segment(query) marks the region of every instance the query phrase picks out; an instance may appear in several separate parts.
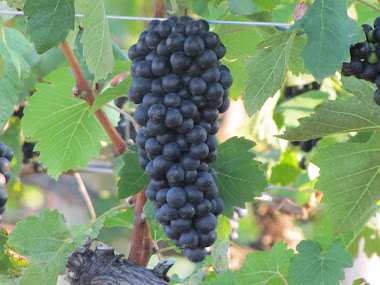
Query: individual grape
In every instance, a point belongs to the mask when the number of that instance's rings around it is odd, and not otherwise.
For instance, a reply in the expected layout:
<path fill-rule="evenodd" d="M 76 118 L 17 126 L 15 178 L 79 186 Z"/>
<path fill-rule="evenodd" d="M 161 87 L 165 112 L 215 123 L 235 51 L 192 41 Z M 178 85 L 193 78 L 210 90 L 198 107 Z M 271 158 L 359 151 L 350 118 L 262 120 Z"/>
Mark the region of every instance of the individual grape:
<path fill-rule="evenodd" d="M 154 76 L 152 72 L 151 65 L 152 67 L 152 61 L 147 60 L 143 60 L 145 61 L 142 61 L 137 64 L 136 71 L 137 76 L 139 76 L 145 78 L 152 79 Z"/>
<path fill-rule="evenodd" d="M 230 73 L 222 70 L 220 73 L 220 78 L 219 82 L 225 90 L 231 87 L 233 82 L 233 79 Z"/>
<path fill-rule="evenodd" d="M 199 175 L 198 176 L 194 184 L 199 190 L 204 191 L 205 191 L 211 187 L 215 182 L 212 176 L 207 172 L 201 172 L 197 174 Z"/>
<path fill-rule="evenodd" d="M 206 234 L 199 232 L 198 231 L 199 247 L 208 247 L 212 245 L 216 240 L 217 238 L 217 234 L 215 230 L 213 230 Z"/>
<path fill-rule="evenodd" d="M 210 152 L 208 156 L 206 157 L 204 161 L 210 164 L 214 162 L 217 158 L 218 157 L 218 153 L 217 150 L 213 150 L 215 151 Z"/>
<path fill-rule="evenodd" d="M 161 154 L 162 152 L 162 145 L 158 142 L 156 138 L 150 138 L 146 141 L 145 145 L 145 149 L 149 154 L 157 156 Z"/>
<path fill-rule="evenodd" d="M 217 176 L 217 175 L 215 170 L 212 168 L 210 168 L 208 172 L 214 179 L 215 181 Z"/>
<path fill-rule="evenodd" d="M 153 166 L 153 162 L 151 161 L 146 165 L 145 170 L 145 171 L 148 177 L 153 180 L 161 180 L 163 177 L 163 175 L 156 171 Z"/>
<path fill-rule="evenodd" d="M 169 93 L 165 95 L 164 100 L 164 105 L 168 108 L 176 108 L 180 107 L 181 103 L 181 97 L 176 93 Z"/>
<path fill-rule="evenodd" d="M 205 248 L 197 248 L 195 249 L 188 249 L 184 251 L 185 256 L 191 261 L 196 263 L 200 262 L 204 260 L 207 254 L 207 252 Z"/>
<path fill-rule="evenodd" d="M 170 168 L 173 164 L 173 162 L 167 159 L 162 155 L 158 155 L 153 161 L 153 166 L 156 171 L 162 174 L 165 174 Z"/>
<path fill-rule="evenodd" d="M 194 95 L 191 97 L 191 101 L 196 105 L 198 109 L 202 109 L 206 107 L 208 103 L 208 99 L 204 96 L 200 95 Z"/>
<path fill-rule="evenodd" d="M 187 154 L 183 155 L 182 155 L 180 160 L 180 164 L 184 170 L 188 171 L 192 171 L 197 169 L 199 167 L 200 163 L 200 161 L 195 159 L 189 155 Z"/>
<path fill-rule="evenodd" d="M 195 144 L 191 145 L 189 152 L 189 155 L 193 158 L 199 160 L 206 158 L 209 153 L 209 148 L 207 144 L 206 143 L 203 143 L 199 144 Z M 207 140 L 206 141 L 207 143 Z"/>
<path fill-rule="evenodd" d="M 206 91 L 208 88 L 208 87 L 205 81 L 201 78 L 194 78 L 190 81 L 189 86 L 189 91 L 194 95 L 203 95 Z"/>
<path fill-rule="evenodd" d="M 185 24 L 181 22 L 177 22 L 177 24 L 176 22 L 172 28 L 172 33 L 179 33 L 183 35 L 185 35 L 185 26 L 186 26 Z"/>
<path fill-rule="evenodd" d="M 176 94 L 180 95 L 181 99 L 183 100 L 187 100 L 191 98 L 191 95 L 188 89 L 187 88 L 183 88 Z"/>
<path fill-rule="evenodd" d="M 151 50 L 147 45 L 145 41 L 145 38 L 140 38 L 136 44 L 136 50 L 140 55 L 144 55 L 144 56 L 150 53 L 151 51 Z"/>
<path fill-rule="evenodd" d="M 188 185 L 184 187 L 187 197 L 187 200 L 189 203 L 196 204 L 200 203 L 203 200 L 204 196 L 203 192 L 201 191 L 196 187 L 192 185 Z"/>
<path fill-rule="evenodd" d="M 203 161 L 202 161 L 197 169 L 197 172 L 208 172 L 210 168 L 210 165 L 207 163 Z"/>
<path fill-rule="evenodd" d="M 209 132 L 207 132 L 211 135 L 216 135 L 219 130 L 219 125 L 218 121 L 215 121 L 211 123 L 211 127 Z"/>
<path fill-rule="evenodd" d="M 212 186 L 204 191 L 204 197 L 207 199 L 211 200 L 217 197 L 217 196 L 219 192 L 218 188 L 215 183 L 213 184 L 212 185 Z"/>
<path fill-rule="evenodd" d="M 161 56 L 168 58 L 170 57 L 171 53 L 167 46 L 166 41 L 167 40 L 161 40 L 159 44 L 157 46 L 156 50 L 158 55 Z"/>
<path fill-rule="evenodd" d="M 364 60 L 362 72 L 360 74 L 363 79 L 368 81 L 373 82 L 375 81 L 377 76 L 378 76 L 378 72 L 375 64 L 370 64 L 369 62 L 365 61 Z"/>
<path fill-rule="evenodd" d="M 183 74 L 182 74 L 181 78 L 182 82 L 182 86 L 185 87 L 180 90 L 186 90 L 189 85 L 189 84 L 192 79 L 190 76 L 185 73 Z"/>
<path fill-rule="evenodd" d="M 186 204 L 179 208 L 178 211 L 179 216 L 184 219 L 191 219 L 193 218 L 195 214 L 195 210 L 194 205 L 193 205 L 190 203 L 186 203 Z"/>
<path fill-rule="evenodd" d="M 185 175 L 184 182 L 186 184 L 192 184 L 195 180 L 197 176 L 198 172 L 195 170 L 193 171 L 185 171 Z"/>
<path fill-rule="evenodd" d="M 156 76 L 162 77 L 170 73 L 171 69 L 170 62 L 168 58 L 161 56 L 158 57 L 152 61 L 151 68 L 152 73 Z"/>
<path fill-rule="evenodd" d="M 149 92 L 150 90 L 150 80 L 145 78 L 139 77 L 134 77 L 132 80 L 132 85 L 131 89 L 135 94 L 139 96 L 143 96 Z"/>
<path fill-rule="evenodd" d="M 225 55 L 226 54 L 226 50 L 225 46 L 221 43 L 217 48 L 212 49 L 212 50 L 215 54 L 218 60 L 222 59 Z"/>
<path fill-rule="evenodd" d="M 152 49 L 156 48 L 158 44 L 159 44 L 161 40 L 161 36 L 160 35 L 157 31 L 152 30 L 148 32 L 145 38 L 145 42 L 148 47 Z"/>
<path fill-rule="evenodd" d="M 176 220 L 172 220 L 170 226 L 171 224 L 172 229 L 173 229 L 178 232 L 183 233 L 191 229 L 192 227 L 192 220 L 188 220 L 177 217 L 179 218 L 174 219 Z"/>
<path fill-rule="evenodd" d="M 156 136 L 165 134 L 167 131 L 168 130 L 167 126 L 163 123 L 155 123 L 154 121 L 150 120 L 148 120 L 147 125 L 147 129 L 152 136 Z"/>
<path fill-rule="evenodd" d="M 181 148 L 179 149 L 184 152 L 189 150 L 189 149 L 191 145 L 191 143 L 190 143 L 185 135 L 177 135 L 176 140 L 177 145 Z"/>
<path fill-rule="evenodd" d="M 0 173 L 2 173 L 4 175 L 10 171 L 10 161 L 4 157 L 0 157 Z"/>
<path fill-rule="evenodd" d="M 166 112 L 166 108 L 164 105 L 160 104 L 156 104 L 152 106 L 151 106 L 148 111 L 148 118 L 157 123 L 161 123 L 164 120 Z"/>
<path fill-rule="evenodd" d="M 186 232 L 182 233 L 180 237 L 179 238 L 179 243 L 182 249 L 194 249 L 198 246 L 199 240 L 199 238 L 197 232 L 193 229 L 191 229 Z"/>
<path fill-rule="evenodd" d="M 208 69 L 214 66 L 217 60 L 217 57 L 215 53 L 211 50 L 204 50 L 203 53 L 196 57 L 196 62 L 200 67 L 204 69 Z"/>
<path fill-rule="evenodd" d="M 153 201 L 157 200 L 156 199 L 157 192 L 152 185 L 149 185 L 146 190 L 145 193 L 146 197 L 150 200 Z"/>
<path fill-rule="evenodd" d="M 173 129 L 177 128 L 182 124 L 183 120 L 183 118 L 181 112 L 177 109 L 168 109 L 166 113 L 164 121 L 166 126 Z"/>
<path fill-rule="evenodd" d="M 162 38 L 167 38 L 171 33 L 172 28 L 174 24 L 174 22 L 170 20 L 166 20 L 162 21 L 158 24 L 157 29 L 158 32 Z"/>
<path fill-rule="evenodd" d="M 217 100 L 223 98 L 224 90 L 221 84 L 217 83 L 212 83 L 214 84 L 209 84 L 207 85 L 207 89 L 205 94 L 207 98 L 211 101 Z"/>
<path fill-rule="evenodd" d="M 160 23 L 160 21 L 156 19 L 155 19 L 150 22 L 149 23 L 147 29 L 149 31 L 154 30 L 156 26 Z"/>
<path fill-rule="evenodd" d="M 215 135 L 208 135 L 206 141 L 206 143 L 210 152 L 211 152 L 217 149 L 218 142 Z"/>
<path fill-rule="evenodd" d="M 223 101 L 222 105 L 218 108 L 219 113 L 223 113 L 227 111 L 230 105 L 230 101 L 228 97 L 227 99 Z"/>
<path fill-rule="evenodd" d="M 178 51 L 178 52 L 173 53 L 170 58 L 170 63 L 174 73 L 179 73 L 177 74 L 185 72 L 190 66 L 191 64 L 191 59 L 186 53 L 182 51 Z"/>
<path fill-rule="evenodd" d="M 211 213 L 207 214 L 207 215 L 196 218 L 194 222 L 195 223 L 195 227 L 202 233 L 207 233 L 215 229 L 217 225 L 217 219 L 214 214 Z"/>
<path fill-rule="evenodd" d="M 178 187 L 171 187 L 167 193 L 167 202 L 169 205 L 170 206 L 174 208 L 179 208 L 186 204 L 186 193 L 182 188 Z"/>
<path fill-rule="evenodd" d="M 173 164 L 166 174 L 166 177 L 169 183 L 169 185 L 172 184 L 174 184 L 182 182 L 184 180 L 185 172 L 181 165 L 177 163 L 175 164 Z"/>
<path fill-rule="evenodd" d="M 133 60 L 131 64 L 131 71 L 134 77 L 136 75 L 136 71 L 137 65 L 141 62 L 145 60 L 145 57 L 143 56 L 139 56 L 134 59 Z"/>
<path fill-rule="evenodd" d="M 216 67 L 213 67 L 203 72 L 201 78 L 208 84 L 212 84 L 216 83 L 220 80 L 221 74 L 220 70 Z"/>
<path fill-rule="evenodd" d="M 164 226 L 164 231 L 165 233 L 170 239 L 177 240 L 180 238 L 181 234 L 182 233 L 176 232 L 178 231 L 173 230 L 171 226 Z"/>
<path fill-rule="evenodd" d="M 207 107 L 211 109 L 219 109 L 223 103 L 223 98 L 221 97 L 215 100 L 209 100 L 209 103 Z"/>
<path fill-rule="evenodd" d="M 162 94 L 166 93 L 165 92 L 162 86 L 162 82 L 161 79 L 157 78 L 158 79 L 153 79 L 151 82 L 151 87 L 150 85 L 151 92 L 159 95 Z"/>
<path fill-rule="evenodd" d="M 186 38 L 183 34 L 179 33 L 171 33 L 168 37 L 166 41 L 167 48 L 172 52 L 175 53 L 173 52 L 183 51 L 184 47 L 184 43 L 186 39 Z M 173 27 L 172 30 L 173 32 Z"/>
<path fill-rule="evenodd" d="M 189 36 L 202 36 L 205 32 L 205 25 L 201 22 L 196 20 L 192 20 L 186 24 L 185 31 L 186 35 Z"/>
<path fill-rule="evenodd" d="M 212 109 L 206 108 L 201 111 L 201 115 L 202 119 L 206 121 L 207 122 L 212 123 L 216 121 L 219 115 L 219 111 L 216 109 Z"/>
<path fill-rule="evenodd" d="M 187 138 L 188 142 L 189 142 L 192 144 L 199 144 L 205 142 L 206 138 L 207 138 L 207 134 L 204 128 L 200 126 L 197 125 L 188 133 Z"/>
<path fill-rule="evenodd" d="M 177 128 L 177 132 L 180 134 L 187 134 L 192 128 L 193 130 L 194 124 L 194 120 L 192 119 L 187 119 L 183 120 L 181 125 Z"/>
<path fill-rule="evenodd" d="M 219 36 L 214 32 L 205 32 L 202 37 L 203 40 L 206 48 L 209 49 L 217 48 L 219 46 L 220 42 Z"/>
<path fill-rule="evenodd" d="M 165 204 L 159 208 L 157 212 L 158 214 L 159 212 L 161 216 L 162 215 L 163 218 L 169 221 L 173 221 L 174 220 L 178 217 L 178 213 L 176 209 L 172 208 L 167 204 Z"/>
<path fill-rule="evenodd" d="M 182 87 L 181 82 L 182 84 L 181 79 L 178 75 L 171 73 L 167 75 L 162 79 L 162 86 L 164 90 L 168 93 L 175 93 L 181 90 Z"/>
<path fill-rule="evenodd" d="M 163 145 L 169 144 L 171 142 L 175 141 L 175 133 L 173 131 L 169 131 L 165 133 L 165 134 L 157 136 L 156 138 L 159 143 Z"/>
<path fill-rule="evenodd" d="M 184 42 L 184 50 L 187 55 L 192 56 L 196 56 L 201 55 L 205 47 L 204 41 L 199 37 L 197 36 L 189 36 Z"/>
<path fill-rule="evenodd" d="M 180 110 L 182 115 L 184 119 L 189 119 L 194 117 L 198 110 L 196 105 L 191 101 L 189 100 L 183 100 L 181 103 L 179 110 Z"/>
<path fill-rule="evenodd" d="M 200 217 L 202 217 L 208 215 L 211 211 L 211 204 L 209 200 L 207 199 L 203 199 L 201 202 L 195 205 L 195 216 Z"/>
<path fill-rule="evenodd" d="M 139 160 L 139 164 L 141 167 L 141 168 L 145 169 L 147 165 L 149 162 L 150 161 L 146 158 L 140 157 Z"/>
<path fill-rule="evenodd" d="M 187 75 L 188 75 L 193 78 L 195 78 L 201 76 L 202 72 L 202 68 L 195 62 L 192 62 L 192 63 L 187 71 Z"/>
<path fill-rule="evenodd" d="M 0 208 L 3 207 L 4 207 L 4 206 L 8 200 L 8 194 L 5 188 L 4 187 L 0 187 Z"/>
<path fill-rule="evenodd" d="M 162 153 L 165 158 L 172 161 L 177 160 L 180 158 L 181 154 L 181 150 L 179 145 L 175 142 L 171 142 L 163 147 Z"/>
<path fill-rule="evenodd" d="M 165 188 L 158 190 L 156 195 L 156 199 L 157 203 L 159 203 L 161 206 L 167 203 L 166 197 L 167 193 L 169 190 L 169 188 Z M 153 185 L 151 186 L 155 188 Z"/>
<path fill-rule="evenodd" d="M 132 45 L 128 51 L 128 55 L 129 59 L 133 61 L 135 58 L 139 56 L 139 52 L 138 54 L 136 47 L 136 44 Z"/>

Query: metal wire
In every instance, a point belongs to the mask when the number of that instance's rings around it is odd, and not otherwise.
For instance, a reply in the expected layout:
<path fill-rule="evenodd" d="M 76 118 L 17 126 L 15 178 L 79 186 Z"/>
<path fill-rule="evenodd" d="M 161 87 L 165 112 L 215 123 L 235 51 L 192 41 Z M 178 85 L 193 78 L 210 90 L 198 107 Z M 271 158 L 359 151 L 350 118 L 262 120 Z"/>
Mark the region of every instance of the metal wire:
<path fill-rule="evenodd" d="M 292 25 L 293 24 L 287 23 L 263 22 L 235 21 L 224 21 L 210 20 L 206 20 L 210 23 L 215 24 L 237 25 L 254 26 L 269 26 L 284 27 L 288 27 Z M 160 18 L 142 17 L 120 16 L 107 15 L 106 18 L 112 20 L 121 20 L 142 21 L 150 21 L 154 19 L 156 19 L 162 21 L 167 19 L 165 18 Z M 0 16 L 1 14 L 6 15 L 23 15 L 23 11 L 0 11 Z M 75 17 L 81 18 L 84 16 L 81 14 L 76 14 Z"/>

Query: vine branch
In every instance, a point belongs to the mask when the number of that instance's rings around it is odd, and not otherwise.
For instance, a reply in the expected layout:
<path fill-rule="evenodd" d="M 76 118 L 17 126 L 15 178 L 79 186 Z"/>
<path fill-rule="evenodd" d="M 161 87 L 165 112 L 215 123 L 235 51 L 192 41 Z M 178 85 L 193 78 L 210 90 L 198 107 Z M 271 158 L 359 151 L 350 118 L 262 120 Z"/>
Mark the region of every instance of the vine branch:
<path fill-rule="evenodd" d="M 145 194 L 146 186 L 136 197 L 136 203 L 135 210 L 133 231 L 131 243 L 130 252 L 128 259 L 132 261 L 136 266 L 141 266 L 146 267 L 153 251 L 154 245 L 152 241 L 151 234 L 149 226 L 149 222 L 145 219 L 145 215 L 143 211 L 143 207 L 147 201 Z"/>
<path fill-rule="evenodd" d="M 92 106 L 95 100 L 95 96 L 93 91 L 85 76 L 75 55 L 68 42 L 66 40 L 64 43 L 60 44 L 60 46 L 69 64 L 73 71 L 74 75 L 76 79 L 78 92 L 80 94 L 85 93 L 85 99 L 89 106 Z M 116 154 L 121 155 L 126 151 L 126 144 L 120 136 L 110 121 L 102 108 L 101 108 L 94 113 L 110 138 L 113 144 Z"/>
<path fill-rule="evenodd" d="M 367 2 L 369 1 L 363 0 L 356 0 L 356 1 L 368 6 L 369 7 L 379 12 L 380 12 L 380 7 L 379 7 L 372 3 Z"/>

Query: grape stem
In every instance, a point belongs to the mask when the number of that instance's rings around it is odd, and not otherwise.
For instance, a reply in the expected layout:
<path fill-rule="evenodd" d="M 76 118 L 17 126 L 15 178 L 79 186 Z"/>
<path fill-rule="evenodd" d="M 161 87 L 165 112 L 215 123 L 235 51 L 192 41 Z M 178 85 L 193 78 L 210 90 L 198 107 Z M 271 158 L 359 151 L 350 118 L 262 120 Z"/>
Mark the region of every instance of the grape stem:
<path fill-rule="evenodd" d="M 380 12 L 380 7 L 379 7 L 376 5 L 372 3 L 367 2 L 369 1 L 363 0 L 356 0 L 356 1 L 368 6 L 369 7 L 379 12 Z"/>
<path fill-rule="evenodd" d="M 77 233 L 71 237 L 65 240 L 64 242 L 67 244 L 74 241 L 74 240 L 88 230 L 94 226 L 100 221 L 104 218 L 108 216 L 110 214 L 116 211 L 123 209 L 133 208 L 135 206 L 132 204 L 126 205 L 120 205 L 112 208 L 101 215 L 96 219 L 93 221 L 82 230 Z"/>
<path fill-rule="evenodd" d="M 95 96 L 93 91 L 82 70 L 79 63 L 68 42 L 66 40 L 64 43 L 60 44 L 60 46 L 69 64 L 73 71 L 77 84 L 77 90 L 79 94 L 85 94 L 85 99 L 89 106 L 92 106 L 95 100 Z M 96 116 L 113 143 L 114 148 L 117 155 L 122 155 L 126 150 L 126 145 L 124 141 L 118 133 L 115 128 L 110 121 L 102 108 L 101 108 L 95 112 Z"/>
<path fill-rule="evenodd" d="M 175 246 L 168 246 L 170 247 L 161 248 L 155 251 L 154 253 L 157 254 L 167 251 L 178 248 Z"/>
<path fill-rule="evenodd" d="M 87 206 L 89 210 L 91 218 L 91 222 L 93 222 L 96 218 L 96 214 L 94 209 L 93 204 L 89 195 L 86 187 L 79 173 L 78 172 L 74 172 L 74 174 L 73 174 L 77 181 L 79 188 L 80 191 L 82 195 L 85 200 Z"/>
<path fill-rule="evenodd" d="M 130 253 L 128 259 L 132 261 L 136 266 L 146 267 L 150 258 L 151 254 L 153 253 L 154 245 L 152 241 L 149 223 L 145 218 L 145 215 L 143 211 L 143 208 L 147 200 L 145 193 L 146 187 L 136 196 L 136 203 L 134 221 L 133 231 L 130 249 Z"/>
<path fill-rule="evenodd" d="M 141 128 L 139 126 L 135 121 L 132 116 L 127 113 L 119 108 L 115 106 L 108 104 L 106 104 L 104 105 L 118 112 L 124 116 L 131 122 L 132 122 L 133 125 L 136 131 L 137 131 Z"/>

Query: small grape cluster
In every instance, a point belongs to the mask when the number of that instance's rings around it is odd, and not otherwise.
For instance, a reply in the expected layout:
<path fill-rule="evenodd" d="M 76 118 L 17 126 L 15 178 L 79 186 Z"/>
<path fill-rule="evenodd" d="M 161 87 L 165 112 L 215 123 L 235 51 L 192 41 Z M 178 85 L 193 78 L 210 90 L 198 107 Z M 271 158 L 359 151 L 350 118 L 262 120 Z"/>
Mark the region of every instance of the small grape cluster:
<path fill-rule="evenodd" d="M 350 46 L 351 62 L 343 62 L 341 74 L 344 76 L 354 76 L 359 79 L 363 79 L 371 82 L 376 84 L 377 89 L 374 93 L 374 100 L 379 106 L 380 104 L 380 38 L 380 16 L 374 22 L 374 28 L 366 23 L 362 25 L 364 32 L 366 36 L 366 41 L 354 44 Z"/>
<path fill-rule="evenodd" d="M 300 146 L 301 150 L 302 150 L 307 153 L 311 151 L 317 144 L 317 142 L 322 138 L 315 138 L 317 139 L 313 139 L 306 141 L 291 141 L 291 144 L 296 146 Z M 302 169 L 306 170 L 306 157 L 304 156 L 299 163 L 299 167 Z"/>
<path fill-rule="evenodd" d="M 5 205 L 8 199 L 8 195 L 5 186 L 10 180 L 11 179 L 10 162 L 12 161 L 13 157 L 13 153 L 11 149 L 2 142 L 0 142 L 0 223 L 2 220 L 2 215 L 5 211 Z"/>
<path fill-rule="evenodd" d="M 129 99 L 138 105 L 134 114 L 135 121 L 142 126 L 136 137 L 141 166 L 152 181 L 146 190 L 146 196 L 157 206 L 156 219 L 163 225 L 166 235 L 173 240 L 176 246 L 184 250 L 185 255 L 191 262 L 201 262 L 207 254 L 205 247 L 211 246 L 216 239 L 217 216 L 223 212 L 223 202 L 218 196 L 218 189 L 215 182 L 216 172 L 209 165 L 217 159 L 217 140 L 215 135 L 219 129 L 218 116 L 229 108 L 229 88 L 232 84 L 233 80 L 228 68 L 220 63 L 220 59 L 224 57 L 226 51 L 217 34 L 209 30 L 209 26 L 206 20 L 195 20 L 188 16 L 172 16 L 163 21 L 154 20 L 149 23 L 147 30 L 142 33 L 137 43 L 130 48 L 128 54 L 131 60 L 132 85 L 128 93 Z"/>
<path fill-rule="evenodd" d="M 243 209 L 238 207 L 234 207 L 234 211 L 233 218 L 228 221 L 230 221 L 231 229 L 230 240 L 235 242 L 236 241 L 238 240 L 239 236 L 238 232 L 239 226 L 239 222 L 240 218 L 246 217 L 248 213 L 248 211 L 247 209 Z"/>
<path fill-rule="evenodd" d="M 288 86 L 284 86 L 283 91 L 284 97 L 285 95 L 285 100 L 288 100 L 293 98 L 306 92 L 313 90 L 318 90 L 320 89 L 320 85 L 317 81 L 313 81 L 313 82 L 307 84 L 301 85 Z"/>

